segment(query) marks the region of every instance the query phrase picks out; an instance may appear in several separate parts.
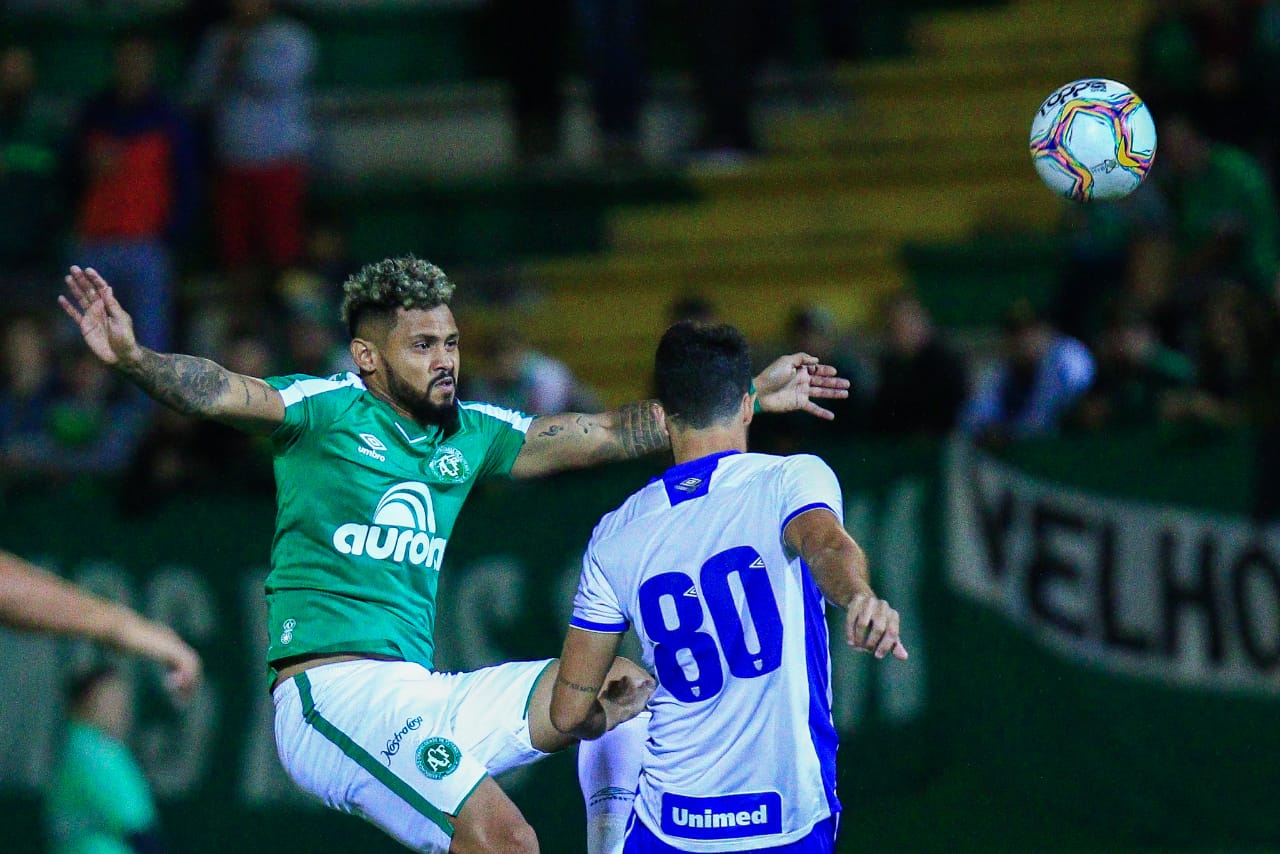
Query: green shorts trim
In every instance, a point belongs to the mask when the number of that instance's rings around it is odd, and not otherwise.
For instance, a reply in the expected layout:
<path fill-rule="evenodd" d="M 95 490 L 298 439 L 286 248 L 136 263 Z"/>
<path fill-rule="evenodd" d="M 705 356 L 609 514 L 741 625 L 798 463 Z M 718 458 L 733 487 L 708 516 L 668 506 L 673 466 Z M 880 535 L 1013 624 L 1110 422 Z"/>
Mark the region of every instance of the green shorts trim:
<path fill-rule="evenodd" d="M 545 664 L 533 681 L 524 705 L 523 716 L 524 721 L 528 719 L 534 695 L 539 682 L 549 667 L 556 663 L 559 659 L 552 659 Z"/>
<path fill-rule="evenodd" d="M 325 738 L 335 745 L 345 754 L 414 809 L 437 826 L 449 837 L 453 837 L 454 829 L 446 814 L 428 802 L 425 798 L 319 713 L 315 707 L 310 682 L 305 672 L 296 675 L 294 679 L 301 698 L 304 720 Z"/>

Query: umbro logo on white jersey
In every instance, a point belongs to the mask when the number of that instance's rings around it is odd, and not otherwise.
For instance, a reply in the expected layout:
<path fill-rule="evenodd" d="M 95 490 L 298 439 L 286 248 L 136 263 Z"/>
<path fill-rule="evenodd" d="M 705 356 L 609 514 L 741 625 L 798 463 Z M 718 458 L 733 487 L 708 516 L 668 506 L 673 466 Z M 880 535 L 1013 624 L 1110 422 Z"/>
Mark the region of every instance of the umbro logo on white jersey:
<path fill-rule="evenodd" d="M 698 488 L 703 482 L 701 478 L 694 477 L 690 477 L 677 484 L 675 488 L 685 492 L 692 492 Z"/>
<path fill-rule="evenodd" d="M 700 597 L 697 590 L 693 585 L 689 589 L 684 592 L 683 596 L 696 599 Z"/>
<path fill-rule="evenodd" d="M 765 565 L 761 557 L 757 557 L 750 565 L 749 568 L 758 569 L 764 569 Z"/>

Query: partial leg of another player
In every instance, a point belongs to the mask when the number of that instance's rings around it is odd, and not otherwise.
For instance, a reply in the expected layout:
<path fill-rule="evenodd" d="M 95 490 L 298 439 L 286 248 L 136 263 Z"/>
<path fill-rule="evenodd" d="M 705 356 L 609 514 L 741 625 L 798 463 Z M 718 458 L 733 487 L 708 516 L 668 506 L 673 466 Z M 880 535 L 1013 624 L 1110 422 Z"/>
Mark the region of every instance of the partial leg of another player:
<path fill-rule="evenodd" d="M 595 740 L 581 742 L 578 748 L 578 776 L 584 799 L 587 821 L 587 854 L 621 854 L 627 826 L 634 804 L 647 736 L 650 713 L 646 711 Z"/>
<path fill-rule="evenodd" d="M 587 815 L 587 854 L 620 854 L 627 821 L 633 805 L 647 734 L 649 713 L 644 713 L 620 725 L 596 740 L 581 742 L 578 747 L 578 769 Z M 557 660 L 542 675 L 534 691 L 529 720 L 531 741 L 536 749 L 546 752 L 562 749 L 576 741 L 553 728 L 550 719 L 550 700 L 559 664 Z M 624 658 L 617 658 L 607 677 L 607 681 L 626 676 L 647 680 L 652 678 L 641 667 Z"/>

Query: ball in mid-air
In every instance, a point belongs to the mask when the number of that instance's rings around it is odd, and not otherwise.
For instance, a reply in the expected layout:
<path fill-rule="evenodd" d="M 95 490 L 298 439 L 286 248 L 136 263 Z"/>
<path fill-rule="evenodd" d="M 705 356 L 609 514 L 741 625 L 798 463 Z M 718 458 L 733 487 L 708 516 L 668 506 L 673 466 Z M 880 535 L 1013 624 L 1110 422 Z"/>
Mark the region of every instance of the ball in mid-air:
<path fill-rule="evenodd" d="M 1035 168 L 1044 182 L 1056 193 L 1077 201 L 1110 200 L 1125 196 L 1138 187 L 1151 168 L 1156 150 L 1156 130 L 1149 111 L 1141 98 L 1122 83 L 1106 79 L 1094 78 L 1075 81 L 1057 89 L 1041 105 L 1032 122 L 1029 145 Z"/>

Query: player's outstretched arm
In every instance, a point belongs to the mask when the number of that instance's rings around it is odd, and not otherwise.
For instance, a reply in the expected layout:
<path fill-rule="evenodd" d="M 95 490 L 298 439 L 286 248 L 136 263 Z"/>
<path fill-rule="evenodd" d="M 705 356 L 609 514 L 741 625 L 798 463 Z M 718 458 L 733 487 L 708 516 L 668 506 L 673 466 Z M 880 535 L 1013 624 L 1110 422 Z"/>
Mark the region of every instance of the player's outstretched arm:
<path fill-rule="evenodd" d="M 128 653 L 151 659 L 165 666 L 167 686 L 179 696 L 187 696 L 199 682 L 202 668 L 199 656 L 168 627 L 145 619 L 130 609 L 92 594 L 9 553 L 0 552 L 0 624 L 28 631 L 91 639 Z"/>
<path fill-rule="evenodd" d="M 658 402 L 650 400 L 636 402 L 599 414 L 566 413 L 535 418 L 512 471 L 514 477 L 535 477 L 570 469 L 641 457 L 668 448 L 670 444 Z M 835 415 L 813 401 L 817 399 L 839 399 L 848 397 L 849 381 L 837 376 L 834 367 L 820 364 L 818 358 L 801 353 L 780 357 L 753 379 L 762 411 L 774 412 L 803 411 L 825 419 L 832 419 Z"/>
<path fill-rule="evenodd" d="M 836 368 L 821 363 L 818 358 L 805 353 L 797 353 L 779 357 L 762 371 L 754 380 L 759 405 L 762 412 L 778 412 L 803 411 L 825 420 L 834 420 L 835 414 L 813 401 L 820 399 L 845 399 L 849 396 L 850 380 L 837 376 Z"/>
<path fill-rule="evenodd" d="M 621 634 L 592 632 L 569 627 L 554 684 L 550 705 L 550 719 L 553 727 L 562 734 L 583 740 L 595 739 L 642 712 L 655 687 L 652 678 L 626 659 L 615 658 L 621 638 Z"/>
<path fill-rule="evenodd" d="M 260 379 L 234 373 L 207 359 L 179 354 L 161 354 L 139 345 L 134 335 L 131 317 L 120 305 L 106 281 L 94 270 L 73 266 L 65 279 L 71 297 L 59 295 L 59 303 L 77 325 L 87 345 L 98 358 L 126 376 L 156 400 L 182 413 L 214 419 L 247 430 L 270 431 L 284 419 L 284 404 L 279 392 Z"/>
<path fill-rule="evenodd" d="M 784 531 L 784 542 L 807 563 L 818 587 L 828 600 L 846 609 L 846 642 L 857 650 L 873 653 L 878 659 L 890 654 L 903 661 L 909 656 L 899 634 L 900 622 L 898 613 L 885 601 L 877 597 L 870 586 L 865 555 L 831 510 L 821 506 L 800 514 L 791 520 Z"/>

